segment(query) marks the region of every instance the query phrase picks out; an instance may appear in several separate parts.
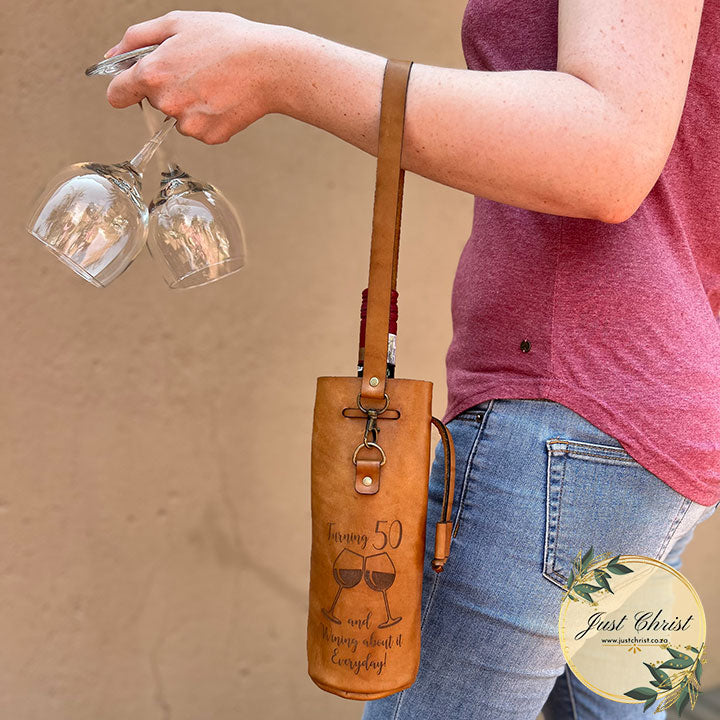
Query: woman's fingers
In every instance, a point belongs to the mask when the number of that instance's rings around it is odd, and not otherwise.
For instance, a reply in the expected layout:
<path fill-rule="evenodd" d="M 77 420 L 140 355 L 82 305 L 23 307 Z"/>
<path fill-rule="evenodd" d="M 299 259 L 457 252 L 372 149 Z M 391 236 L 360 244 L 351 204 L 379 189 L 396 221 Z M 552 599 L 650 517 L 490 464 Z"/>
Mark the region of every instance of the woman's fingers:
<path fill-rule="evenodd" d="M 149 87 L 153 82 L 152 61 L 147 55 L 130 68 L 122 72 L 113 79 L 107 89 L 107 99 L 112 106 L 118 108 L 124 108 L 139 102 L 147 95 Z M 131 26 L 126 31 L 121 42 L 112 48 L 106 54 L 106 58 L 138 48 L 162 43 L 175 34 L 180 11 L 173 11 L 163 16 Z"/>
<path fill-rule="evenodd" d="M 140 58 L 134 65 L 115 76 L 108 86 L 106 95 L 110 104 L 117 108 L 124 108 L 136 103 L 147 97 L 151 104 L 156 107 L 155 102 L 161 96 L 168 100 L 168 94 L 164 89 L 173 76 L 168 70 L 168 56 L 172 61 L 176 44 L 173 34 L 154 51 Z M 173 110 L 176 104 L 170 103 Z"/>
<path fill-rule="evenodd" d="M 111 57 L 138 48 L 161 43 L 174 34 L 180 11 L 172 11 L 163 16 L 128 27 L 121 41 L 107 52 L 105 57 Z"/>
<path fill-rule="evenodd" d="M 109 84 L 106 95 L 109 102 L 114 108 L 123 108 L 128 107 L 139 102 L 149 94 L 153 89 L 157 90 L 159 74 L 153 68 L 153 61 L 147 57 L 142 59 L 130 68 L 117 75 Z"/>

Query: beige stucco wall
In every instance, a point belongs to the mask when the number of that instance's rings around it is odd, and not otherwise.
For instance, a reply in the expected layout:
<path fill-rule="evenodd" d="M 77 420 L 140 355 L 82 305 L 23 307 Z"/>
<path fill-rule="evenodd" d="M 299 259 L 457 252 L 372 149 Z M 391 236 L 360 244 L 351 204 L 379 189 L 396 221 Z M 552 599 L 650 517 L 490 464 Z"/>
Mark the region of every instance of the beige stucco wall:
<path fill-rule="evenodd" d="M 366 286 L 375 159 L 323 132 L 279 115 L 264 118 L 223 146 L 209 147 L 176 134 L 169 146 L 189 171 L 220 186 L 239 209 L 247 234 L 249 262 L 237 276 L 187 293 L 168 290 L 147 252 L 107 289 L 98 290 L 73 275 L 23 231 L 23 222 L 43 182 L 63 165 L 80 160 L 116 161 L 130 156 L 147 135 L 138 108 L 115 111 L 104 100 L 106 81 L 85 79 L 82 71 L 115 42 L 126 26 L 176 7 L 231 10 L 257 20 L 297 26 L 351 45 L 428 64 L 464 67 L 459 36 L 464 0 L 341 3 L 300 0 L 177 3 L 92 0 L 2 3 L 2 213 L 4 236 L 0 248 L 0 308 L 2 403 L 0 422 L 0 717 L 16 720 L 188 720 L 358 718 L 362 707 L 319 691 L 306 676 L 305 620 L 309 543 L 309 450 L 316 376 L 355 373 L 360 292 Z M 435 381 L 434 411 L 439 417 L 445 408 L 444 357 L 450 338 L 450 295 L 453 273 L 471 224 L 472 197 L 408 173 L 398 287 L 400 294 L 399 376 Z M 714 561 L 709 548 L 717 545 L 720 525 L 714 517 L 688 551 L 687 570 L 707 604 L 710 655 L 720 643 L 716 576 L 703 577 L 701 560 Z M 710 662 L 706 678 L 718 682 L 720 664 Z M 150 171 L 146 196 L 154 194 L 157 172 Z"/>

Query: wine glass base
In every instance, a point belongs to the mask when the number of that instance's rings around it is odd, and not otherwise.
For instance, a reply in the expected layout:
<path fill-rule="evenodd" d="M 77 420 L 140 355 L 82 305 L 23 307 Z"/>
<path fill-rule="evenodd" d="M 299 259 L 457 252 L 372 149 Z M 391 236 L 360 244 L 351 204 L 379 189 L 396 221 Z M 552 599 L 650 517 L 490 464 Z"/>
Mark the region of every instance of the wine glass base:
<path fill-rule="evenodd" d="M 170 289 L 188 289 L 205 285 L 235 273 L 244 267 L 245 263 L 245 258 L 230 258 L 217 263 L 212 264 L 198 270 L 193 271 L 169 283 Z M 222 268 L 222 271 L 218 274 L 208 277 L 208 272 L 214 268 Z"/>
<path fill-rule="evenodd" d="M 337 624 L 341 624 L 341 620 L 337 618 L 333 615 L 323 608 L 322 611 L 325 617 L 331 621 Z"/>
<path fill-rule="evenodd" d="M 390 627 L 398 623 L 402 620 L 402 617 L 398 617 L 396 618 L 392 618 L 378 625 L 378 629 L 382 629 Z"/>
<path fill-rule="evenodd" d="M 49 243 L 44 239 L 28 228 L 28 231 L 31 235 L 42 243 L 44 247 L 48 250 L 57 258 L 77 274 L 96 287 L 103 288 L 104 286 L 99 282 L 82 267 L 76 263 L 69 257 L 59 252 Z"/>

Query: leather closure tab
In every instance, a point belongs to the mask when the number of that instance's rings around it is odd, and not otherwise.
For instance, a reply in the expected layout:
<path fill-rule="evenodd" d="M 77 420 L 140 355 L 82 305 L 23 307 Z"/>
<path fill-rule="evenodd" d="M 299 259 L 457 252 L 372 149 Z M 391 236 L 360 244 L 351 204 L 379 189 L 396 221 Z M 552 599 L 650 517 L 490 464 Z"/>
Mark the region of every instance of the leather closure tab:
<path fill-rule="evenodd" d="M 355 490 L 360 494 L 375 494 L 379 491 L 380 468 L 381 463 L 380 459 L 373 459 L 367 460 L 357 459 L 355 482 Z"/>

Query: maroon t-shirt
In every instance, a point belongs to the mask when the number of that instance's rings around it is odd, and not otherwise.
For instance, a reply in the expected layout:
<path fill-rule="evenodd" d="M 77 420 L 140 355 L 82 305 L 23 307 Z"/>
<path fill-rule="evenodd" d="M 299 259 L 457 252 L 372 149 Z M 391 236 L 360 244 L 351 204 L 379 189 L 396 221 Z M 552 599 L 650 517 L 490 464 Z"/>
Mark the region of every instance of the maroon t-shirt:
<path fill-rule="evenodd" d="M 706 0 L 682 120 L 667 164 L 649 195 L 630 219 L 619 224 L 540 213 L 476 197 L 472 230 L 460 258 L 452 293 L 453 339 L 446 355 L 448 398 L 445 423 L 467 408 L 491 398 L 546 398 L 563 404 L 618 440 L 633 458 L 679 493 L 706 506 L 720 499 L 720 0 Z M 499 71 L 528 69 L 555 70 L 557 51 L 557 2 L 470 0 L 463 19 L 462 42 L 468 69 Z"/>

